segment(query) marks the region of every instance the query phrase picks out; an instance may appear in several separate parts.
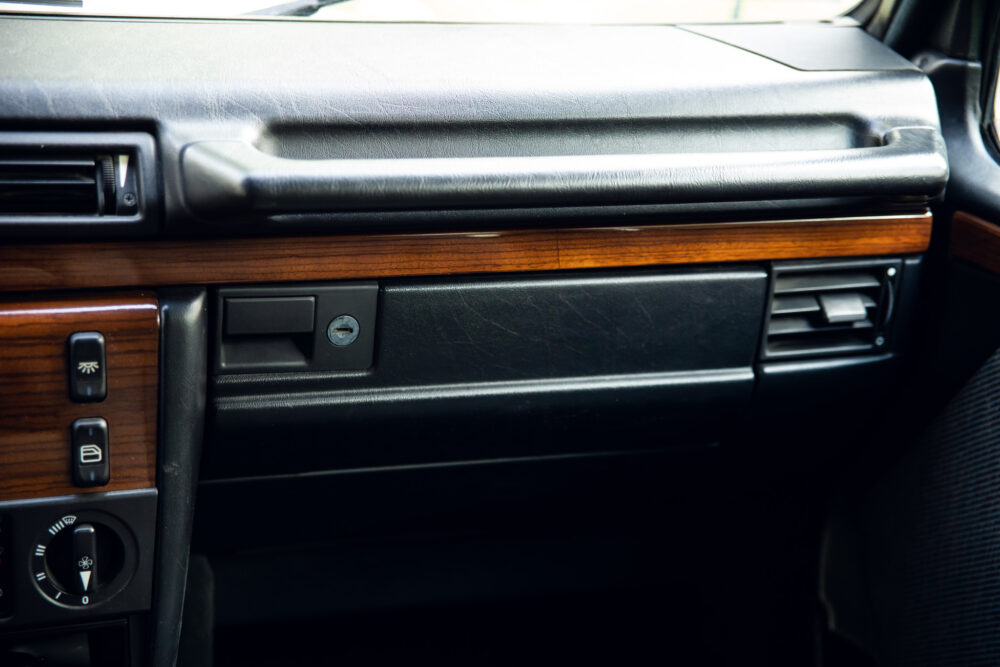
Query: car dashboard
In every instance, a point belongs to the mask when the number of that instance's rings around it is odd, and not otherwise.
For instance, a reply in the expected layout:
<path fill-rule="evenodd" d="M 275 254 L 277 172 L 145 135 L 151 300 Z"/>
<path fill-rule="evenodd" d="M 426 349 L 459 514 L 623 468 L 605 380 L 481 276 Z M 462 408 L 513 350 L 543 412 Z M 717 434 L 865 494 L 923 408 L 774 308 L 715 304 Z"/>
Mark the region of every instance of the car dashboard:
<path fill-rule="evenodd" d="M 258 654 L 216 664 L 280 664 L 298 654 L 268 643 L 269 625 L 624 588 L 663 590 L 676 645 L 697 634 L 683 610 L 715 605 L 729 609 L 718 632 L 743 638 L 731 648 L 782 665 L 808 652 L 794 640 L 774 652 L 755 641 L 815 603 L 798 593 L 812 577 L 797 554 L 821 548 L 816 488 L 800 482 L 862 443 L 900 380 L 906 353 L 919 337 L 922 273 L 949 167 L 935 91 L 927 74 L 852 23 L 642 26 L 450 25 L 2 16 L 0 20 L 0 560 L 0 655 L 46 655 L 52 664 L 194 666 L 214 649 L 238 657 L 257 627 Z M 756 598 L 771 612 L 746 620 Z M 294 640 L 319 642 L 321 625 Z"/>

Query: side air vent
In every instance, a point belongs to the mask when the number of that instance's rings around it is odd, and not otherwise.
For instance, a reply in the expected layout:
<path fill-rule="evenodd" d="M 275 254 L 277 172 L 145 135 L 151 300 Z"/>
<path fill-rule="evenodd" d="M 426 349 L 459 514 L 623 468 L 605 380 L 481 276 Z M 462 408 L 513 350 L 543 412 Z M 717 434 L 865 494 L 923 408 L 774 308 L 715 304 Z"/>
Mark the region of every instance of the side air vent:
<path fill-rule="evenodd" d="M 120 208 L 117 195 L 119 189 L 115 174 L 115 162 L 118 155 L 58 154 L 48 151 L 0 150 L 0 215 L 97 215 L 118 214 Z M 126 166 L 132 157 L 125 153 L 123 160 Z M 133 195 L 131 209 L 135 208 L 136 201 Z"/>
<path fill-rule="evenodd" d="M 773 359 L 860 353 L 881 349 L 886 346 L 902 264 L 898 259 L 866 263 L 845 263 L 802 265 L 775 265 L 774 269 L 769 314 L 764 343 L 763 358 Z"/>
<path fill-rule="evenodd" d="M 103 227 L 139 226 L 151 222 L 149 214 L 156 194 L 155 146 L 150 136 L 141 133 L 29 133 L 0 132 L 0 232 L 32 230 L 65 226 L 72 231 L 93 230 Z"/>

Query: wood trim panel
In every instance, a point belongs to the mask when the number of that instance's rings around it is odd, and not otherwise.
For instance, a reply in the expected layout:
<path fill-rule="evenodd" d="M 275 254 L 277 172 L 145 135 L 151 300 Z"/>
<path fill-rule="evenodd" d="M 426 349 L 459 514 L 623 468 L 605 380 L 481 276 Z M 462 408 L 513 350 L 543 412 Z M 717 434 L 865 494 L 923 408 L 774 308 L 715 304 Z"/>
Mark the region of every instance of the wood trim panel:
<path fill-rule="evenodd" d="M 1000 226 L 968 213 L 959 211 L 954 214 L 952 221 L 950 239 L 950 247 L 953 255 L 975 264 L 991 272 L 1000 274 Z"/>
<path fill-rule="evenodd" d="M 601 268 L 920 253 L 928 247 L 933 222 L 930 213 L 908 215 L 781 221 L 681 224 L 626 227 L 552 229 L 420 234 L 388 234 L 52 244 L 10 244 L 0 247 L 0 291 L 32 290 L 291 281 L 300 281 Z"/>
<path fill-rule="evenodd" d="M 79 297 L 30 301 L 0 301 L 0 500 L 7 500 L 82 493 L 155 487 L 158 381 L 159 314 L 157 300 L 149 293 L 127 295 Z M 72 332 L 96 330 L 106 337 L 107 397 L 100 403 L 72 403 L 68 394 L 67 341 Z M 73 486 L 70 467 L 70 426 L 76 418 L 103 417 L 109 424 L 110 483 L 102 488 L 82 489 Z"/>

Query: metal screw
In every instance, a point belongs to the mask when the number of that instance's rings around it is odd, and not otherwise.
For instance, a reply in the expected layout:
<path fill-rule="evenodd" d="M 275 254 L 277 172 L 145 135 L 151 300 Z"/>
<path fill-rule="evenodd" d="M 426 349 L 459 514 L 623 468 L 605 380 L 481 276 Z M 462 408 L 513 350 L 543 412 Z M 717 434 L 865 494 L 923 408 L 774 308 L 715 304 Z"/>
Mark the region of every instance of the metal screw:
<path fill-rule="evenodd" d="M 886 272 L 887 276 L 889 277 L 893 277 L 897 274 L 897 269 L 894 267 L 889 267 Z"/>
<path fill-rule="evenodd" d="M 347 315 L 340 315 L 332 320 L 329 324 L 327 330 L 327 336 L 331 343 L 336 346 L 347 346 L 354 342 L 358 337 L 360 330 L 359 322 L 353 316 Z"/>
<path fill-rule="evenodd" d="M 123 201 L 125 205 L 131 206 L 135 204 L 136 198 L 135 194 L 128 192 L 123 195 Z"/>
<path fill-rule="evenodd" d="M 882 336 L 878 336 L 875 340 L 876 347 L 877 346 L 883 346 L 885 343 L 885 338 Z"/>

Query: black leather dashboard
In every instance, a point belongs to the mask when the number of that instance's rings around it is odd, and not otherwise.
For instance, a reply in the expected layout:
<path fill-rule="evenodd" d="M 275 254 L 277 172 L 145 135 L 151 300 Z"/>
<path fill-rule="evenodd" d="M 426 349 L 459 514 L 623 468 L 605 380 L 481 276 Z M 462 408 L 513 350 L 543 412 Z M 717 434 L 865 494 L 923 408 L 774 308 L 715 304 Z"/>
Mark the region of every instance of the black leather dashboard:
<path fill-rule="evenodd" d="M 239 221 L 237 232 L 381 225 L 453 226 L 519 220 L 635 217 L 834 208 L 865 201 L 869 211 L 939 195 L 948 175 L 932 88 L 922 73 L 855 27 L 837 24 L 780 27 L 781 41 L 792 40 L 804 62 L 784 62 L 764 26 L 701 27 L 383 24 L 337 24 L 303 22 L 115 20 L 5 17 L 0 22 L 0 117 L 10 126 L 156 128 L 164 180 L 165 233 L 219 233 L 219 223 Z"/>

